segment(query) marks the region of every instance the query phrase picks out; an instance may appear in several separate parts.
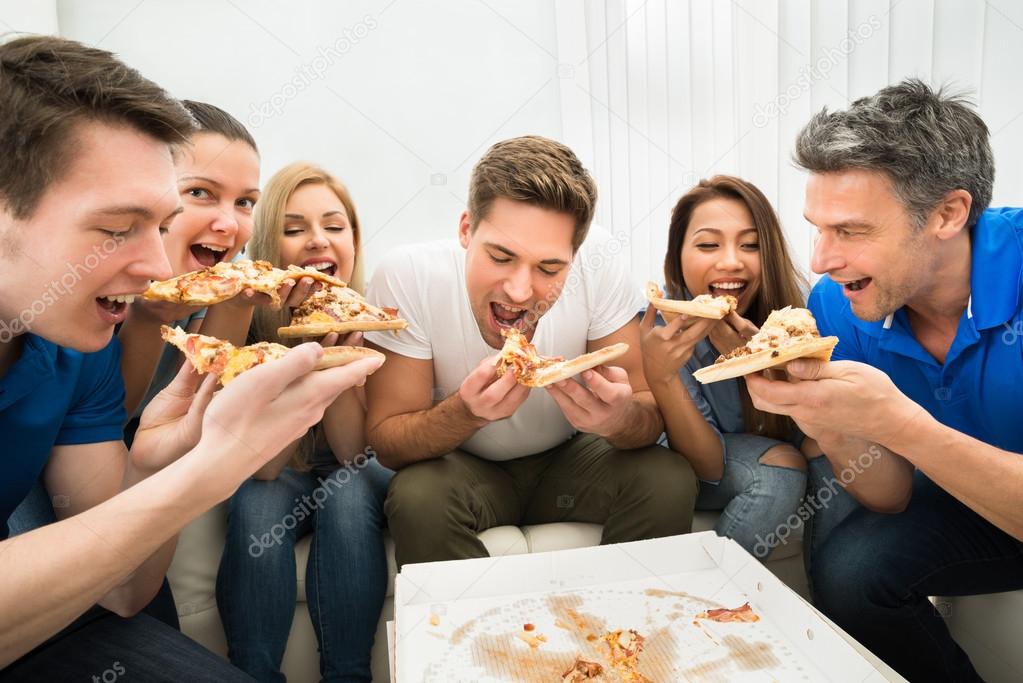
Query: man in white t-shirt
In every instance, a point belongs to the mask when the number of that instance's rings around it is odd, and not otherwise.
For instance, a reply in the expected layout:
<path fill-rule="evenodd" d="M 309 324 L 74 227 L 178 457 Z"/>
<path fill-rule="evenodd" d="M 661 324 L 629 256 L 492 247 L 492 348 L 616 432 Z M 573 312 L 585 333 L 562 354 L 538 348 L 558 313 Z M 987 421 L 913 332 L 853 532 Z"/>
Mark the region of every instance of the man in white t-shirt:
<path fill-rule="evenodd" d="M 412 245 L 393 251 L 376 270 L 367 294 L 373 304 L 397 307 L 410 326 L 402 332 L 366 334 L 369 344 L 385 353 L 388 360 L 367 383 L 367 435 L 382 464 L 397 470 L 385 506 L 399 564 L 487 556 L 477 533 L 497 525 L 574 521 L 604 524 L 602 543 L 613 543 L 689 532 L 696 490 L 695 476 L 684 458 L 654 444 L 664 425 L 642 373 L 637 312 L 644 305 L 619 254 L 625 244 L 599 231 L 587 236 L 596 200 L 595 182 L 570 149 L 552 140 L 531 136 L 496 143 L 480 160 L 472 173 L 468 210 L 461 215 L 457 240 Z M 517 384 L 511 372 L 498 379 L 493 361 L 503 344 L 502 327 L 522 329 L 541 355 L 570 358 L 620 341 L 631 348 L 613 367 L 602 367 L 544 389 L 530 389 Z"/>

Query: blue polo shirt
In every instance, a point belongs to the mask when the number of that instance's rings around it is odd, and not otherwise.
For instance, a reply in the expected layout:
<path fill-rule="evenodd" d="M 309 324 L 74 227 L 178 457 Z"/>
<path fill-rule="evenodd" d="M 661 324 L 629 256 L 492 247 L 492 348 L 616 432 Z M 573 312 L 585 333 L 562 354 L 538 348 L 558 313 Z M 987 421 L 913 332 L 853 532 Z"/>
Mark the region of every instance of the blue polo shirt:
<path fill-rule="evenodd" d="M 24 498 L 38 479 L 54 446 L 92 443 L 121 440 L 123 435 L 125 390 L 120 370 L 120 346 L 115 337 L 105 349 L 95 353 L 82 353 L 61 347 L 29 333 L 25 338 L 21 355 L 0 381 L 0 539 L 7 537 L 7 518 Z"/>
<path fill-rule="evenodd" d="M 885 371 L 901 391 L 921 406 L 941 423 L 996 447 L 1023 454 L 1023 425 L 1019 411 L 1023 401 L 1023 281 L 1023 208 L 986 209 L 971 231 L 971 296 L 943 365 L 937 361 L 915 339 L 904 307 L 880 322 L 864 322 L 854 315 L 840 285 L 825 276 L 815 286 L 807 304 L 817 320 L 821 334 L 840 337 L 832 358 L 860 361 Z"/>

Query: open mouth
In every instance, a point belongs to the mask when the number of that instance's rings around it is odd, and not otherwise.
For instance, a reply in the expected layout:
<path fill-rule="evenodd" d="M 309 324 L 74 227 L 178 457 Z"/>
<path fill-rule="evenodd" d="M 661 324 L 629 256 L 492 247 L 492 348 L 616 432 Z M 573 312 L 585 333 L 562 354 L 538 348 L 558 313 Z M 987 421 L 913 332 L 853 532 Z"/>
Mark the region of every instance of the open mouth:
<path fill-rule="evenodd" d="M 328 260 L 320 260 L 316 261 L 310 260 L 301 264 L 302 267 L 311 267 L 329 276 L 333 276 L 337 273 L 338 267 L 334 261 Z"/>
<path fill-rule="evenodd" d="M 497 302 L 490 302 L 490 312 L 498 328 L 516 328 L 521 331 L 525 331 L 526 327 L 526 314 L 528 309 L 520 307 L 507 305 Z"/>
<path fill-rule="evenodd" d="M 225 258 L 228 248 L 210 244 L 194 244 L 190 246 L 190 251 L 196 261 L 204 267 L 209 267 L 215 265 Z"/>
<path fill-rule="evenodd" d="M 109 323 L 115 324 L 122 321 L 126 312 L 127 306 L 134 301 L 135 295 L 127 295 L 103 296 L 96 297 L 97 305 L 103 318 Z"/>
<path fill-rule="evenodd" d="M 872 282 L 872 278 L 867 277 L 858 280 L 842 283 L 846 292 L 858 292 L 863 290 Z"/>
<path fill-rule="evenodd" d="M 708 285 L 709 293 L 713 296 L 732 296 L 739 300 L 748 287 L 748 282 L 744 281 L 736 280 L 734 281 L 725 281 L 713 283 Z"/>

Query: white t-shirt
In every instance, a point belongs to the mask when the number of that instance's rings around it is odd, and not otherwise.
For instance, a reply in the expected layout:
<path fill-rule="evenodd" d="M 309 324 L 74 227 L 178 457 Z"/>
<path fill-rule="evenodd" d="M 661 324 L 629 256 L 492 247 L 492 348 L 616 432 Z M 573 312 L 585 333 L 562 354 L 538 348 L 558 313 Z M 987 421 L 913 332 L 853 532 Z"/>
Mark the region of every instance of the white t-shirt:
<path fill-rule="evenodd" d="M 434 404 L 456 392 L 463 381 L 483 359 L 499 352 L 485 343 L 471 310 L 465 279 L 466 252 L 455 239 L 403 246 L 390 252 L 378 266 L 367 289 L 367 300 L 372 304 L 397 308 L 409 326 L 395 334 L 388 332 L 366 333 L 366 339 L 392 352 L 412 358 L 433 360 Z M 607 336 L 625 326 L 645 304 L 640 288 L 632 281 L 621 253 L 628 245 L 626 235 L 613 236 L 593 226 L 573 261 L 560 296 L 548 312 L 540 318 L 532 341 L 541 355 L 572 358 L 586 352 L 587 341 Z M 575 431 L 546 390 L 535 389 L 511 417 L 486 425 L 460 446 L 464 450 L 491 461 L 508 460 L 541 452 L 568 440 Z"/>

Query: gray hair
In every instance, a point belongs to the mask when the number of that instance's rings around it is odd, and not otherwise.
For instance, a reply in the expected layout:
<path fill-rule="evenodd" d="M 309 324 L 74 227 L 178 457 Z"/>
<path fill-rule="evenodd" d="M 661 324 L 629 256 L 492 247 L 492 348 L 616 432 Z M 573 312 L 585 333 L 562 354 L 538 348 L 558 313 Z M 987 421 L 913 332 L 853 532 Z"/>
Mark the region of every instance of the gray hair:
<path fill-rule="evenodd" d="M 970 193 L 972 202 L 966 226 L 971 228 L 991 201 L 994 172 L 994 165 L 988 129 L 965 96 L 945 92 L 944 87 L 935 92 L 919 79 L 907 79 L 897 85 L 886 87 L 874 95 L 856 100 L 847 110 L 828 112 L 826 108 L 814 116 L 797 137 L 794 159 L 797 164 L 810 172 L 825 173 L 858 168 L 883 172 L 890 179 L 895 196 L 906 206 L 918 229 L 923 226 L 931 212 L 949 192 L 962 188 Z"/>

